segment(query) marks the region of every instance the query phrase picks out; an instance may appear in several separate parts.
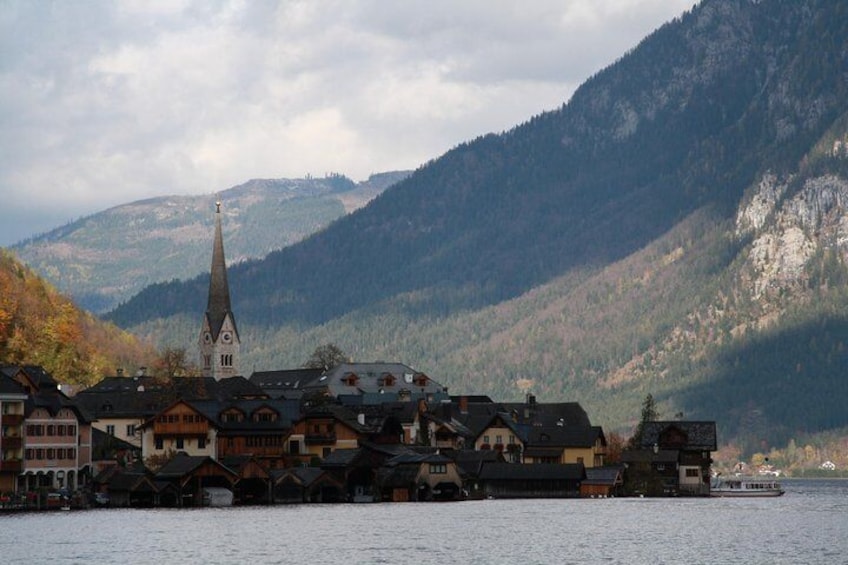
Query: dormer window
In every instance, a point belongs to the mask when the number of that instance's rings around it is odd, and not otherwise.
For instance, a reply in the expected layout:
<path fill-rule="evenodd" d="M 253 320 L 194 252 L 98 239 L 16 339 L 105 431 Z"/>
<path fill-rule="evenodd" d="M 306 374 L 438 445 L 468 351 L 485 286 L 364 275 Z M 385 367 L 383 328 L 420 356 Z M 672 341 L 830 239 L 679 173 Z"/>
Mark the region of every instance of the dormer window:
<path fill-rule="evenodd" d="M 390 374 L 385 374 L 380 378 L 378 382 L 379 386 L 384 387 L 382 386 L 389 387 L 394 386 L 396 382 L 396 378 Z"/>
<path fill-rule="evenodd" d="M 415 376 L 415 382 L 416 386 L 418 386 L 423 387 L 427 385 L 428 381 L 428 379 L 426 375 L 422 374 L 419 374 Z"/>
<path fill-rule="evenodd" d="M 342 378 L 342 383 L 348 386 L 354 386 L 357 384 L 358 380 L 357 376 L 355 374 L 351 373 L 346 375 Z"/>

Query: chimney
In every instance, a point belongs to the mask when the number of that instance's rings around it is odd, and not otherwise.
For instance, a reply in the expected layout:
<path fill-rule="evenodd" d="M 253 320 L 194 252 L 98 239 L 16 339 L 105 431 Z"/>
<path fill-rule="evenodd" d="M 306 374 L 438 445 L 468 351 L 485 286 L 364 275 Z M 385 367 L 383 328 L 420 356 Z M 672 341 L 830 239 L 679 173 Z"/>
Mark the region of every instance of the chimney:
<path fill-rule="evenodd" d="M 460 413 L 465 414 L 467 414 L 468 410 L 468 397 L 464 395 L 460 397 L 459 401 L 459 405 Z"/>

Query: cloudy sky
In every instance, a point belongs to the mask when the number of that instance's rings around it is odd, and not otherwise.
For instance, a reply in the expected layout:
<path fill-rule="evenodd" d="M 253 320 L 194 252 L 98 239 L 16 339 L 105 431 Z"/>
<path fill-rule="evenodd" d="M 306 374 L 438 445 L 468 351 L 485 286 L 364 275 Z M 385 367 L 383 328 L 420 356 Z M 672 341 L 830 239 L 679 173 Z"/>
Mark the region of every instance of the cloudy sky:
<path fill-rule="evenodd" d="M 501 132 L 567 101 L 579 83 L 615 60 L 653 30 L 691 7 L 693 0 L 279 0 L 0 0 L 0 192 L 3 198 L 0 247 L 109 207 L 157 195 L 214 193 L 252 178 L 313 177 L 336 171 L 358 181 L 376 172 L 415 168 L 460 143 L 489 132 Z"/>

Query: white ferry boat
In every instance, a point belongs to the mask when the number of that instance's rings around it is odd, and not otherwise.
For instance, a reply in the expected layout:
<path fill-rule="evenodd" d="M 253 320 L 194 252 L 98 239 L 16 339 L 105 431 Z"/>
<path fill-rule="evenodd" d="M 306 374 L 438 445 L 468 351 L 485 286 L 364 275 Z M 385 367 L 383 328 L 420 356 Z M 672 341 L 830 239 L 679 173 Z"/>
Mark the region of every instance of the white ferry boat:
<path fill-rule="evenodd" d="M 734 476 L 728 477 L 723 477 L 719 475 L 712 478 L 710 492 L 710 496 L 717 497 L 771 497 L 780 496 L 785 493 L 780 483 L 773 477 Z"/>

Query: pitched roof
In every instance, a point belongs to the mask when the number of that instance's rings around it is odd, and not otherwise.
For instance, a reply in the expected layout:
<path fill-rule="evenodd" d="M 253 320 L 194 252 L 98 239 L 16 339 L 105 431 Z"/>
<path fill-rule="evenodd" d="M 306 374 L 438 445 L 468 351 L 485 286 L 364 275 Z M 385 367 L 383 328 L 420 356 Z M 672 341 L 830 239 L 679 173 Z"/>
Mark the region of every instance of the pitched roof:
<path fill-rule="evenodd" d="M 0 395 L 7 399 L 13 398 L 17 400 L 23 400 L 27 394 L 26 390 L 16 381 L 11 378 L 6 372 L 5 367 L 0 369 Z"/>
<path fill-rule="evenodd" d="M 533 426 L 528 428 L 528 436 L 526 440 L 528 446 L 535 447 L 579 447 L 584 448 L 593 446 L 598 438 L 603 436 L 601 428 L 596 426 L 584 427 L 573 427 L 554 425 L 548 425 L 546 426 Z"/>
<path fill-rule="evenodd" d="M 668 448 L 683 449 L 695 451 L 716 451 L 717 445 L 716 423 L 712 421 L 655 421 L 645 423 L 640 444 L 642 448 L 651 448 L 655 443 L 661 448 Z"/>
<path fill-rule="evenodd" d="M 278 397 L 282 396 L 291 397 L 295 391 L 301 397 L 304 388 L 317 382 L 323 373 L 323 369 L 315 369 L 302 368 L 298 369 L 254 372 L 250 377 L 250 382 L 259 387 L 265 392 L 273 397 Z"/>
<path fill-rule="evenodd" d="M 239 477 L 236 472 L 209 456 L 192 456 L 188 455 L 183 452 L 179 452 L 156 473 L 156 478 L 161 479 L 176 478 L 183 477 L 190 474 L 204 465 L 211 464 L 219 468 L 233 478 Z"/>
<path fill-rule="evenodd" d="M 316 382 L 310 384 L 308 388 L 323 387 L 334 397 L 349 395 L 362 395 L 370 393 L 375 396 L 368 397 L 379 401 L 379 394 L 396 395 L 392 400 L 396 400 L 403 394 L 408 394 L 411 399 L 426 397 L 436 399 L 449 398 L 443 386 L 426 375 L 401 363 L 372 362 L 370 363 L 342 363 L 325 372 Z"/>
<path fill-rule="evenodd" d="M 586 477 L 583 481 L 583 484 L 602 485 L 615 485 L 623 482 L 623 470 L 622 466 L 605 466 L 603 467 L 591 467 L 585 469 Z"/>
<path fill-rule="evenodd" d="M 231 309 L 230 297 L 225 260 L 221 223 L 220 205 L 218 203 L 215 218 L 215 229 L 207 306 L 206 314 L 213 340 L 217 340 L 220 331 L 223 325 L 225 318 L 229 315 L 235 329 L 235 318 Z"/>

